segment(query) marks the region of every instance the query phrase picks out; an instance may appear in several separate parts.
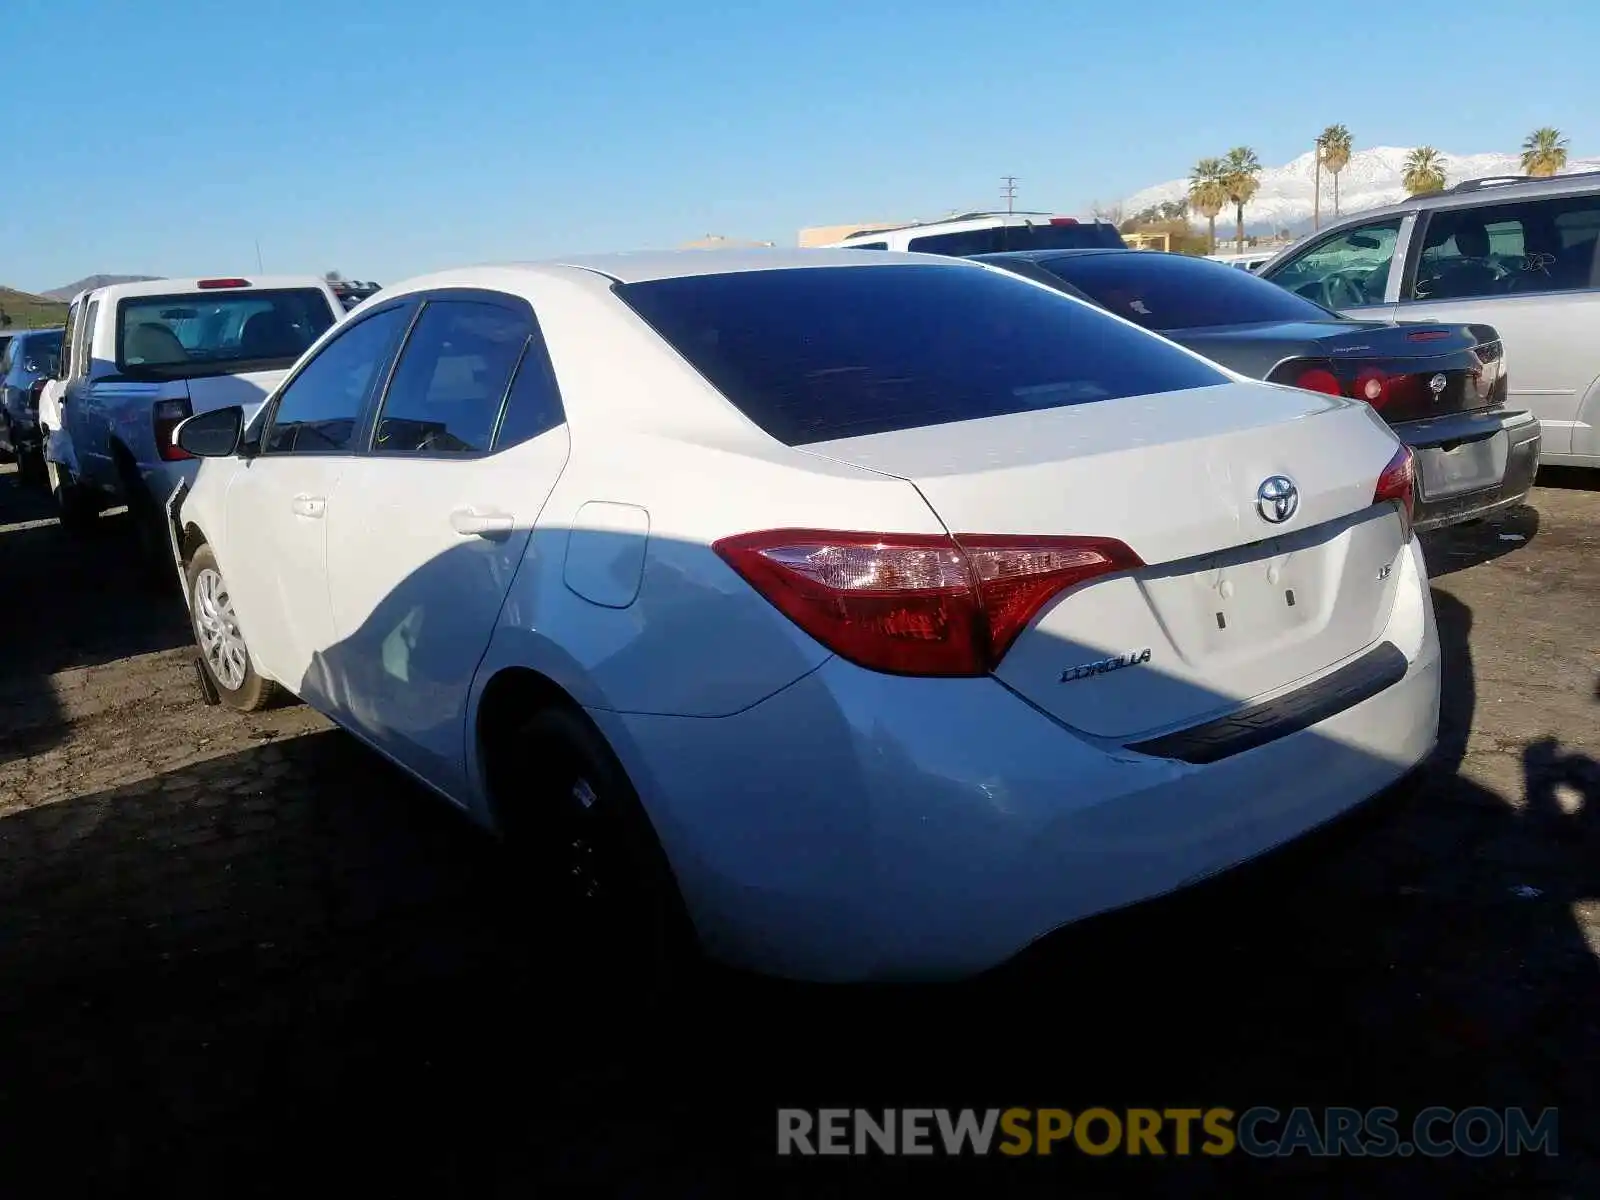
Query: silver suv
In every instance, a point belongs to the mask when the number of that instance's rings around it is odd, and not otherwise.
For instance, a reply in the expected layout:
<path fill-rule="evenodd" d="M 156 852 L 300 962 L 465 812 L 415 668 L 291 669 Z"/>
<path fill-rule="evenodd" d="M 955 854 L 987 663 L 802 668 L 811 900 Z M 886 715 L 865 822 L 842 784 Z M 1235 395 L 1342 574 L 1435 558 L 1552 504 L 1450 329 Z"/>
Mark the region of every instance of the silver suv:
<path fill-rule="evenodd" d="M 1502 335 L 1509 367 L 1509 408 L 1531 410 L 1542 424 L 1542 463 L 1600 468 L 1600 176 L 1598 171 L 1546 178 L 1500 177 L 1472 180 L 1388 207 L 1352 214 L 1281 252 L 1257 271 L 1264 278 L 1352 317 L 1490 324 Z"/>

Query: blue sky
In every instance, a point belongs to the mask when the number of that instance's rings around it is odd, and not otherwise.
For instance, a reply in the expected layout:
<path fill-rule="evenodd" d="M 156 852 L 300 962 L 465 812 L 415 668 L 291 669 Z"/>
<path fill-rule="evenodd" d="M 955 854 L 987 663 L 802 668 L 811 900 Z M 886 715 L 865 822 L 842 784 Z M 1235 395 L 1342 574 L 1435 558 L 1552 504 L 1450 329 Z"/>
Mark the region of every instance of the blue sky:
<path fill-rule="evenodd" d="M 257 237 L 269 272 L 332 270 L 385 282 L 452 264 L 676 244 L 711 232 L 792 243 L 800 226 L 995 206 L 1003 173 L 1018 176 L 1018 207 L 1075 213 L 1184 172 L 1199 157 L 1245 142 L 1273 165 L 1304 151 L 1322 125 L 1343 120 L 1360 145 L 1430 143 L 1448 151 L 1516 150 L 1530 128 L 1553 123 L 1570 135 L 1574 155 L 1600 153 L 1600 79 L 1591 68 L 1600 7 L 1543 3 L 1534 29 L 1508 18 L 1505 2 L 1389 5 L 1371 14 L 1323 7 L 1304 29 L 1286 9 L 1265 3 L 1128 5 L 994 0 L 978 5 L 762 0 L 731 4 L 501 0 L 158 0 L 2 0 L 0 78 L 21 132 L 0 159 L 0 283 L 32 290 L 59 286 L 91 272 L 181 274 L 254 270 Z"/>

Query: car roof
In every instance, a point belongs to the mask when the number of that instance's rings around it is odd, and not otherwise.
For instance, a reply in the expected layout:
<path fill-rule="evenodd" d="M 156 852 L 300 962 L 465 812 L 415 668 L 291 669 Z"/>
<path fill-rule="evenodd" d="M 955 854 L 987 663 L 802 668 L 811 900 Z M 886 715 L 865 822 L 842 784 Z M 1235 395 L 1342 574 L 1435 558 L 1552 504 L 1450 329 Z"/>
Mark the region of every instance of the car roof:
<path fill-rule="evenodd" d="M 1040 249 L 990 252 L 969 256 L 978 261 L 1011 260 L 1022 260 L 1040 263 L 1068 258 L 1076 258 L 1110 254 L 1119 255 L 1133 254 L 1148 258 L 1193 258 L 1193 256 L 1161 251 L 1136 251 L 1130 248 L 1099 247 Z"/>
<path fill-rule="evenodd" d="M 328 286 L 322 278 L 311 275 L 282 275 L 219 274 L 202 276 L 169 278 L 107 285 L 91 291 L 97 296 L 109 299 L 187 294 L 235 294 L 239 292 L 290 289 L 310 287 L 324 288 Z M 246 289 L 203 289 L 198 286 L 205 279 L 246 279 L 250 286 Z M 80 293 L 76 300 L 91 293 Z"/>
<path fill-rule="evenodd" d="M 668 279 L 762 271 L 824 267 L 846 267 L 865 269 L 895 265 L 922 265 L 973 269 L 973 264 L 951 256 L 886 251 L 865 253 L 859 250 L 815 248 L 776 248 L 724 249 L 720 248 L 579 255 L 543 261 L 485 264 L 417 276 L 382 289 L 385 297 L 438 288 L 502 288 L 519 276 L 572 278 L 576 273 L 602 277 L 624 285 Z"/>

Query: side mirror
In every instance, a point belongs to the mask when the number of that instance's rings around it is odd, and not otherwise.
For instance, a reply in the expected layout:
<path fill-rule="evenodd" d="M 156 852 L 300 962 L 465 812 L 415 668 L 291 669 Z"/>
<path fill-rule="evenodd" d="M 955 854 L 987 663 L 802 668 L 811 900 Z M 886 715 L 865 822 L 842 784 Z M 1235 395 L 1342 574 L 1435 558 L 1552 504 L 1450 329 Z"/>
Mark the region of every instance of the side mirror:
<path fill-rule="evenodd" d="M 237 453 L 243 429 L 243 409 L 237 405 L 197 414 L 185 419 L 176 428 L 174 438 L 177 445 L 186 452 L 199 458 L 228 457 Z"/>

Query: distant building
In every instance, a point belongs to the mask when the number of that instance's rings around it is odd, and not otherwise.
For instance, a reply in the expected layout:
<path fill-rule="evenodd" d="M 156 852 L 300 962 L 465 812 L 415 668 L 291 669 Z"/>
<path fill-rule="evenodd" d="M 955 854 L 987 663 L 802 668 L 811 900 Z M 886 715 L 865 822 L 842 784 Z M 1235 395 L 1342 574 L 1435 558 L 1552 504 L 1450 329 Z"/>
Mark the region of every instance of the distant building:
<path fill-rule="evenodd" d="M 797 245 L 802 248 L 824 245 L 842 240 L 860 231 L 903 227 L 913 222 L 907 221 L 884 220 L 806 228 L 799 231 Z"/>

